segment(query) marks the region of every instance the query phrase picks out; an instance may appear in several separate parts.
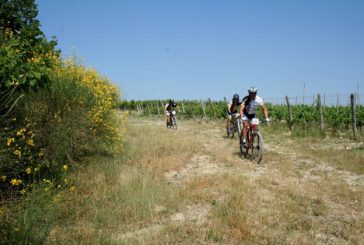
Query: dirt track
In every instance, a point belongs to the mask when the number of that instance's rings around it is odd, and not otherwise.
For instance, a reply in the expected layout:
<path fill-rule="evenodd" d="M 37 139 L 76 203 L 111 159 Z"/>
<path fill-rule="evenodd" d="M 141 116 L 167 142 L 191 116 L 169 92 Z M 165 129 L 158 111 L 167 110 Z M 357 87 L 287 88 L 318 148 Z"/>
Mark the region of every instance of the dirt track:
<path fill-rule="evenodd" d="M 246 159 L 242 159 L 239 155 L 238 139 L 228 139 L 225 135 L 224 122 L 209 122 L 188 120 L 190 121 L 180 121 L 178 130 L 169 132 L 176 137 L 188 137 L 192 136 L 200 142 L 198 151 L 182 168 L 169 170 L 164 173 L 164 178 L 171 184 L 191 189 L 191 182 L 203 183 L 205 181 L 213 183 L 194 190 L 195 195 L 206 196 L 218 202 L 224 202 L 228 193 L 217 183 L 210 179 L 221 179 L 221 183 L 227 178 L 244 178 L 250 186 L 256 186 L 254 195 L 259 196 L 260 202 L 264 202 L 268 209 L 276 209 L 275 205 L 269 206 L 269 203 L 274 203 L 282 193 L 290 193 L 311 199 L 320 199 L 327 210 L 326 215 L 318 219 L 311 217 L 313 221 L 325 228 L 313 231 L 314 237 L 312 241 L 316 242 L 342 244 L 350 241 L 350 237 L 335 233 L 335 229 L 344 229 L 348 223 L 363 224 L 364 216 L 363 197 L 357 197 L 364 193 L 364 175 L 359 175 L 352 172 L 337 169 L 332 164 L 295 150 L 299 147 L 307 147 L 307 145 L 298 146 L 299 142 L 289 137 L 289 133 L 277 134 L 267 133 L 263 127 L 261 131 L 264 136 L 265 142 L 265 153 L 262 163 L 258 164 Z M 213 221 L 211 212 L 214 203 L 204 201 L 195 201 L 159 223 L 143 229 L 123 234 L 121 238 L 147 236 L 151 233 L 159 232 L 164 226 L 169 225 L 181 226 L 186 225 L 196 227 L 201 230 L 205 230 L 212 225 Z M 163 130 L 167 130 L 162 120 L 131 120 L 133 125 L 146 125 Z M 155 208 L 156 212 L 162 212 L 165 207 L 161 206 Z M 231 240 L 222 240 L 230 244 Z M 330 223 L 336 224 L 331 228 Z"/>

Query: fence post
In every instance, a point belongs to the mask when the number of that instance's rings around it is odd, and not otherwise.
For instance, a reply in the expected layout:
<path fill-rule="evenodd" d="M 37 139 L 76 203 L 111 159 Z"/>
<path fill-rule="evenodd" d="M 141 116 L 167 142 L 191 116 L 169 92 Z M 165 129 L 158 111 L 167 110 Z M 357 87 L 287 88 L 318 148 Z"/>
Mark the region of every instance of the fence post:
<path fill-rule="evenodd" d="M 207 118 L 206 115 L 205 105 L 203 101 L 204 100 L 200 100 L 201 106 L 203 111 L 204 117 L 205 118 Z"/>
<path fill-rule="evenodd" d="M 182 106 L 182 110 L 185 115 L 185 109 L 183 101 L 181 102 Z"/>
<path fill-rule="evenodd" d="M 208 101 L 211 108 L 213 112 L 214 118 L 216 119 L 217 118 L 216 115 L 215 111 L 210 98 L 208 98 Z"/>
<path fill-rule="evenodd" d="M 150 114 L 150 112 L 149 103 L 147 103 L 148 117 Z"/>
<path fill-rule="evenodd" d="M 158 100 L 155 104 L 158 112 L 158 117 L 160 114 L 160 109 L 158 104 Z"/>
<path fill-rule="evenodd" d="M 339 93 L 337 93 L 337 102 L 336 109 L 337 107 L 336 112 L 339 113 Z"/>
<path fill-rule="evenodd" d="M 352 110 L 352 124 L 354 139 L 355 140 L 357 139 L 357 135 L 356 122 L 356 103 L 354 94 L 351 94 L 350 97 L 351 104 Z"/>
<path fill-rule="evenodd" d="M 160 102 L 162 109 L 163 115 L 165 111 L 164 110 L 164 105 L 162 101 L 160 101 Z"/>
<path fill-rule="evenodd" d="M 292 111 L 290 105 L 288 96 L 285 96 L 287 105 L 288 107 L 289 116 L 289 120 L 288 124 L 289 126 L 289 130 L 292 131 L 293 129 L 293 122 Z"/>
<path fill-rule="evenodd" d="M 321 95 L 319 94 L 317 95 L 318 103 L 319 110 L 320 116 L 320 130 L 323 131 L 324 129 L 323 114 L 321 99 Z"/>

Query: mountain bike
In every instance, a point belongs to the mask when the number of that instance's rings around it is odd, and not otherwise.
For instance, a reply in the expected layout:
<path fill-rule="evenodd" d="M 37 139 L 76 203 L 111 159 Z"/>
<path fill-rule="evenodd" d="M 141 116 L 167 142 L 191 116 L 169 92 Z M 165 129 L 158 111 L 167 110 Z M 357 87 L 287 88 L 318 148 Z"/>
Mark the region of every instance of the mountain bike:
<path fill-rule="evenodd" d="M 170 117 L 170 123 L 167 123 L 167 128 L 171 128 L 175 130 L 177 130 L 177 126 L 178 128 L 177 123 L 176 112 L 174 111 L 172 111 Z"/>
<path fill-rule="evenodd" d="M 240 134 L 240 155 L 250 159 L 259 163 L 262 161 L 264 150 L 264 143 L 263 138 L 260 132 L 258 127 L 259 123 L 259 119 L 258 118 L 254 118 L 251 120 L 249 120 L 249 129 L 247 133 L 247 144 L 245 145 L 242 144 L 242 137 Z"/>
<path fill-rule="evenodd" d="M 227 137 L 229 138 L 233 138 L 235 133 L 238 133 L 239 136 L 241 132 L 242 121 L 240 117 L 241 116 L 234 116 L 233 118 L 233 122 L 230 123 L 230 127 L 227 128 Z"/>

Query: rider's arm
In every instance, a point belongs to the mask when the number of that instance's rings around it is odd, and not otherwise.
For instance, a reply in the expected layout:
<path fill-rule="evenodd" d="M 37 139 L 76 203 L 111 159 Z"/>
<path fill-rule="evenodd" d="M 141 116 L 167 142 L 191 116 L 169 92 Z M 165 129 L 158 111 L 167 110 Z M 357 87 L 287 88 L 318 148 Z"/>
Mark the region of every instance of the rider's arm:
<path fill-rule="evenodd" d="M 230 101 L 227 105 L 227 110 L 230 115 L 231 113 L 231 108 L 232 104 Z"/>
<path fill-rule="evenodd" d="M 262 111 L 265 118 L 266 120 L 268 117 L 268 113 L 267 108 L 265 104 L 262 104 Z"/>
<path fill-rule="evenodd" d="M 243 111 L 245 108 L 245 103 L 241 103 L 240 110 L 240 116 L 243 117 Z"/>

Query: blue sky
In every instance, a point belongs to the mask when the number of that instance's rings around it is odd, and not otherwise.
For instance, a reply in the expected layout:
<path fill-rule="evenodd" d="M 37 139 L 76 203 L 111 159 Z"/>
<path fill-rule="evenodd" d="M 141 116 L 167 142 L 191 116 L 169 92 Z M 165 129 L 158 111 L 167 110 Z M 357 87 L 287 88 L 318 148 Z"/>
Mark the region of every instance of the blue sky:
<path fill-rule="evenodd" d="M 135 0 L 131 1 L 117 0 L 94 1 L 90 0 L 35 0 L 39 10 L 38 18 L 47 37 L 56 36 L 58 40 L 58 47 L 66 57 L 76 53 L 87 66 L 92 66 L 119 86 L 125 99 L 163 99 L 171 97 L 178 99 L 203 99 L 208 98 L 219 100 L 225 97 L 229 98 L 235 93 L 243 96 L 250 85 L 255 85 L 263 97 L 302 96 L 303 92 L 309 96 L 319 93 L 324 93 L 328 95 L 347 94 L 354 92 L 364 93 L 364 1 L 344 0 L 266 1 L 200 0 Z"/>

